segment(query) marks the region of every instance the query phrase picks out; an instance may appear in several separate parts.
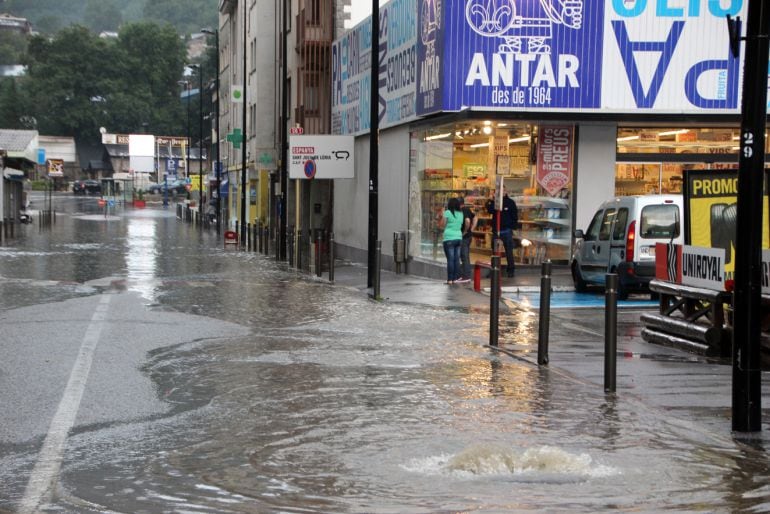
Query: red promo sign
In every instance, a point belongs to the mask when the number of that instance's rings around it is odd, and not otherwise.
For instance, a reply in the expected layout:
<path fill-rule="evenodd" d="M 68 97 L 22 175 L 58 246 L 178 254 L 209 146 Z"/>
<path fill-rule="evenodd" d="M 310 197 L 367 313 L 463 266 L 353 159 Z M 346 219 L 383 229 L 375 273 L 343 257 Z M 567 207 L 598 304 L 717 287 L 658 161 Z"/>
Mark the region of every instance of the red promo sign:
<path fill-rule="evenodd" d="M 304 130 L 303 127 L 291 127 L 289 130 L 290 135 L 302 135 L 304 134 Z"/>
<path fill-rule="evenodd" d="M 573 135 L 573 126 L 540 126 L 538 135 L 537 156 L 537 182 L 547 191 L 550 196 L 557 196 L 561 190 L 568 186 L 571 180 Z"/>

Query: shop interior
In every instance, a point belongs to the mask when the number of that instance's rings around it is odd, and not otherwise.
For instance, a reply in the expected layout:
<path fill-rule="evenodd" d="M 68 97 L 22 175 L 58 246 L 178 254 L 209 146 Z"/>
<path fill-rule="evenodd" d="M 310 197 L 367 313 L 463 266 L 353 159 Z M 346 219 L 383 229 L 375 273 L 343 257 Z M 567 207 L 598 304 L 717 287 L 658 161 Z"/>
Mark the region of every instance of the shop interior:
<path fill-rule="evenodd" d="M 530 124 L 499 121 L 464 121 L 412 133 L 412 184 L 420 198 L 419 212 L 410 212 L 410 223 L 414 234 L 420 234 L 419 256 L 426 258 L 443 261 L 442 232 L 438 227 L 438 217 L 445 208 L 449 198 L 463 196 L 478 218 L 478 224 L 472 236 L 471 261 L 482 260 L 487 261 L 492 252 L 492 241 L 494 218 L 486 209 L 486 203 L 492 197 L 497 180 L 502 180 L 510 197 L 517 203 L 521 228 L 514 232 L 515 245 L 514 258 L 518 264 L 537 264 L 548 258 L 557 263 L 568 263 L 570 246 L 572 176 L 558 191 L 548 192 L 537 180 L 536 146 L 538 126 Z"/>
<path fill-rule="evenodd" d="M 737 169 L 739 142 L 739 129 L 733 128 L 619 128 L 617 140 L 617 160 L 615 176 L 616 196 L 681 193 L 684 171 L 691 169 Z"/>

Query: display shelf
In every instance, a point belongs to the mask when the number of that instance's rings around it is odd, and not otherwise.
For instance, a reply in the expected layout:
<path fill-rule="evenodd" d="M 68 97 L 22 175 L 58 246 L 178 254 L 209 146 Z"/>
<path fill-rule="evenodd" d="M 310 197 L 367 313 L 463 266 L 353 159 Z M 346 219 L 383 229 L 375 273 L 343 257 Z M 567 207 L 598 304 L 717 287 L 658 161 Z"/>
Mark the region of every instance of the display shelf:
<path fill-rule="evenodd" d="M 567 219 L 559 218 L 537 218 L 528 222 L 543 225 L 555 225 L 561 227 L 569 227 L 571 222 Z"/>

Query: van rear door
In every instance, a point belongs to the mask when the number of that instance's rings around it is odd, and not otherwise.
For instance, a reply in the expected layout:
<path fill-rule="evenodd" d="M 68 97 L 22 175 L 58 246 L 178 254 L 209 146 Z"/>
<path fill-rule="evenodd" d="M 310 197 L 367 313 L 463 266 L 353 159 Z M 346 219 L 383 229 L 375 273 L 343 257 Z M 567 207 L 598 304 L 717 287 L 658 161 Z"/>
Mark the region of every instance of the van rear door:
<path fill-rule="evenodd" d="M 659 242 L 666 243 L 677 241 L 681 233 L 680 221 L 681 217 L 679 206 L 673 202 L 646 205 L 641 209 L 636 252 L 633 260 L 637 262 L 654 262 L 655 256 L 655 244 Z"/>

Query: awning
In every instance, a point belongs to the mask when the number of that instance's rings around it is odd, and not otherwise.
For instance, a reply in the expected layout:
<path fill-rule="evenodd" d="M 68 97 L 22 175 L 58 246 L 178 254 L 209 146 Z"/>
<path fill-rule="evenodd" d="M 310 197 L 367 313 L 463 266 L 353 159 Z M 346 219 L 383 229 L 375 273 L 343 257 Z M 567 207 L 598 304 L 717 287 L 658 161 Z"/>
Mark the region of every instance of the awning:
<path fill-rule="evenodd" d="M 220 182 L 220 196 L 222 197 L 226 197 L 228 196 L 229 184 L 229 180 L 226 179 Z"/>
<path fill-rule="evenodd" d="M 4 170 L 4 177 L 9 180 L 22 181 L 24 180 L 25 176 L 24 172 L 20 170 L 15 169 L 6 167 Z"/>

